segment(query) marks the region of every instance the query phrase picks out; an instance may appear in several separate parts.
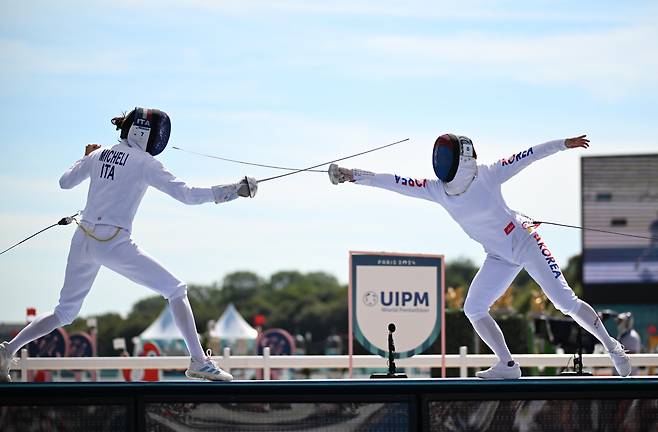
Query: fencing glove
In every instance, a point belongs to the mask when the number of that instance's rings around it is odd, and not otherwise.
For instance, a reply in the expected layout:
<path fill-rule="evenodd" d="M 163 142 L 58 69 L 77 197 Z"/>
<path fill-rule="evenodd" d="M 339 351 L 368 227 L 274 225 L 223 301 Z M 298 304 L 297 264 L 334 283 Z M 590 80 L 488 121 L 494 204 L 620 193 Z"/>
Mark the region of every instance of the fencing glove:
<path fill-rule="evenodd" d="M 335 164 L 331 164 L 328 170 L 329 178 L 332 184 L 336 185 L 347 181 L 350 182 L 354 182 L 360 179 L 365 176 L 372 176 L 375 174 L 371 172 L 359 169 L 349 169 L 340 167 Z"/>
<path fill-rule="evenodd" d="M 240 182 L 232 184 L 212 186 L 212 190 L 215 203 L 227 202 L 235 199 L 240 196 L 245 197 L 254 197 L 257 191 L 258 186 L 256 178 L 251 177 L 244 177 Z"/>
<path fill-rule="evenodd" d="M 258 187 L 258 183 L 256 179 L 252 177 L 245 177 L 239 182 L 237 192 L 239 196 L 245 197 L 249 197 L 253 198 L 256 195 Z"/>

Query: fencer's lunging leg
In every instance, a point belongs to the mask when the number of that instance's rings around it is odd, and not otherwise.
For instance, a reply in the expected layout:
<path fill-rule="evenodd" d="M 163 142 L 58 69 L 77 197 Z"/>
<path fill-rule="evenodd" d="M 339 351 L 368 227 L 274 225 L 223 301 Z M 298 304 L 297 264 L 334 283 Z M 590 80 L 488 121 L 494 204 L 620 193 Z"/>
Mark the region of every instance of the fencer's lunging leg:
<path fill-rule="evenodd" d="M 523 255 L 525 268 L 529 274 L 540 286 L 550 301 L 563 313 L 572 317 L 576 322 L 599 340 L 608 351 L 616 347 L 616 340 L 610 336 L 592 307 L 578 298 L 566 280 L 548 247 L 538 232 L 534 232 L 532 237 L 528 238 L 528 245 Z"/>
<path fill-rule="evenodd" d="M 60 321 L 53 312 L 49 312 L 49 313 L 36 317 L 29 325 L 24 328 L 9 342 L 5 345 L 7 349 L 13 356 L 25 345 L 51 332 L 62 325 Z"/>
<path fill-rule="evenodd" d="M 6 344 L 7 349 L 13 355 L 25 345 L 49 333 L 57 328 L 71 323 L 76 317 L 95 279 L 100 267 L 90 252 L 89 238 L 87 238 L 82 230 L 78 229 L 72 239 L 67 261 L 63 286 L 60 292 L 59 302 L 54 311 L 37 317 L 12 340 Z"/>
<path fill-rule="evenodd" d="M 520 270 L 519 266 L 489 255 L 474 278 L 469 289 L 464 306 L 464 312 L 478 334 L 488 347 L 494 352 L 501 362 L 507 363 L 513 360 L 512 356 L 506 343 L 502 332 L 494 319 L 489 315 L 489 307 L 504 293 Z"/>
<path fill-rule="evenodd" d="M 579 307 L 574 311 L 569 314 L 579 325 L 597 338 L 603 345 L 608 352 L 617 346 L 617 340 L 611 337 L 602 323 L 599 316 L 591 306 L 579 299 L 578 301 Z"/>
<path fill-rule="evenodd" d="M 176 324 L 184 338 L 189 351 L 192 358 L 201 362 L 205 361 L 205 356 L 201 345 L 198 338 L 194 316 L 187 295 L 169 300 L 170 309 L 174 318 Z"/>
<path fill-rule="evenodd" d="M 159 293 L 168 299 L 175 322 L 185 340 L 192 357 L 200 361 L 206 360 L 199 342 L 194 319 L 187 295 L 187 285 L 167 270 L 156 260 L 134 243 L 128 233 L 122 233 L 117 240 L 117 244 L 110 253 L 104 254 L 103 265 L 133 281 L 149 288 Z"/>
<path fill-rule="evenodd" d="M 632 367 L 630 359 L 626 353 L 625 348 L 615 339 L 610 336 L 601 321 L 599 316 L 591 306 L 579 299 L 579 306 L 574 313 L 573 311 L 570 315 L 580 326 L 584 328 L 597 338 L 602 343 L 609 354 L 615 368 L 620 376 L 629 376 L 632 371 Z"/>
<path fill-rule="evenodd" d="M 229 381 L 233 379 L 232 375 L 223 370 L 210 358 L 205 356 L 197 336 L 193 314 L 187 298 L 187 285 L 168 271 L 156 260 L 136 245 L 127 233 L 119 236 L 117 244 L 110 253 L 103 254 L 103 264 L 120 274 L 163 295 L 170 303 L 172 313 L 177 325 L 185 339 L 191 356 L 190 366 L 186 372 L 187 377 L 223 381 Z"/>
<path fill-rule="evenodd" d="M 202 348 L 197 335 L 194 317 L 187 294 L 169 300 L 171 311 L 177 326 L 181 332 L 185 340 L 191 355 L 190 365 L 184 374 L 189 378 L 206 379 L 217 381 L 230 381 L 234 378 L 231 374 L 221 369 L 211 358 L 204 355 Z"/>
<path fill-rule="evenodd" d="M 523 254 L 525 268 L 530 275 L 540 286 L 551 302 L 563 313 L 570 316 L 582 327 L 598 339 L 604 346 L 608 352 L 619 375 L 628 376 L 631 372 L 631 363 L 622 346 L 608 334 L 598 315 L 592 307 L 578 298 L 568 284 L 548 247 L 539 234 L 535 231 L 528 240 L 529 247 L 525 248 L 526 253 Z"/>
<path fill-rule="evenodd" d="M 479 336 L 494 353 L 498 357 L 501 362 L 507 363 L 514 360 L 506 344 L 502 331 L 494 319 L 488 314 L 476 321 L 470 321 Z"/>

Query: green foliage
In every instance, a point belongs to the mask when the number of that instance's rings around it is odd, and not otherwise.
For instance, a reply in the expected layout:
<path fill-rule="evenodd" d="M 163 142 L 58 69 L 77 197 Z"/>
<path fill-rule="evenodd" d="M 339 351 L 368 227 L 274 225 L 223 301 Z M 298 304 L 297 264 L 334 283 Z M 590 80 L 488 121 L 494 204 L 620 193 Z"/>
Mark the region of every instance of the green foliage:
<path fill-rule="evenodd" d="M 474 353 L 474 331 L 472 325 L 463 312 L 463 310 L 446 310 L 446 354 L 458 354 L 460 346 L 467 346 L 469 353 Z M 440 336 L 432 347 L 432 353 L 441 354 L 440 345 Z"/>
<path fill-rule="evenodd" d="M 97 338 L 98 344 L 97 348 L 99 356 L 111 356 L 116 354 L 113 348 L 113 339 L 121 337 L 125 337 L 124 332 L 124 321 L 120 315 L 115 313 L 108 313 L 95 317 L 97 318 L 98 330 Z M 128 343 L 133 336 L 129 336 L 127 341 Z"/>
<path fill-rule="evenodd" d="M 567 281 L 578 296 L 582 296 L 583 291 L 582 284 L 582 269 L 581 265 L 582 259 L 581 255 L 575 255 L 569 259 L 567 265 L 563 270 L 563 274 Z"/>
<path fill-rule="evenodd" d="M 313 272 L 305 274 L 295 271 L 284 271 L 273 274 L 269 280 L 265 280 L 253 272 L 239 271 L 227 275 L 220 285 L 191 285 L 188 290 L 188 295 L 195 317 L 198 331 L 202 334 L 207 332 L 209 321 L 218 319 L 229 304 L 233 303 L 247 321 L 253 323 L 253 318 L 258 314 L 263 314 L 267 320 L 264 328 L 282 328 L 294 334 L 311 332 L 312 338 L 309 354 L 322 354 L 328 337 L 334 334 L 345 336 L 347 332 L 347 287 L 341 284 L 331 275 L 320 272 Z M 124 320 L 117 314 L 106 314 L 98 316 L 99 340 L 99 355 L 104 356 L 116 355 L 112 346 L 112 339 L 119 337 L 126 338 L 128 350 L 132 351 L 132 338 L 138 335 L 155 320 L 167 303 L 162 297 L 153 296 L 138 301 Z M 74 323 L 78 327 L 84 327 L 84 320 Z"/>
<path fill-rule="evenodd" d="M 446 263 L 445 276 L 446 287 L 468 287 L 479 268 L 473 261 L 467 258 L 461 258 L 461 257 Z"/>

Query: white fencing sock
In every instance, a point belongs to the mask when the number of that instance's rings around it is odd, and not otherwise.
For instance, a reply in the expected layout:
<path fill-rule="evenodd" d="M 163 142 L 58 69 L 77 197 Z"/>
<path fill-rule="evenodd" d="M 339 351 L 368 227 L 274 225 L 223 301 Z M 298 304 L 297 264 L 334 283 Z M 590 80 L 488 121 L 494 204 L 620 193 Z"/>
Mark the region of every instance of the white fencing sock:
<path fill-rule="evenodd" d="M 25 345 L 51 332 L 62 325 L 53 312 L 48 313 L 37 317 L 23 329 L 7 344 L 7 349 L 13 356 Z"/>
<path fill-rule="evenodd" d="M 503 334 L 498 325 L 492 317 L 487 314 L 486 316 L 476 321 L 471 321 L 472 324 L 478 335 L 500 360 L 502 362 L 509 365 L 513 360 L 512 356 L 505 342 Z"/>
<path fill-rule="evenodd" d="M 191 356 L 195 359 L 201 362 L 205 361 L 205 356 L 198 337 L 193 313 L 187 295 L 169 300 L 171 311 L 175 322 L 185 341 Z"/>
<path fill-rule="evenodd" d="M 582 327 L 598 339 L 609 352 L 617 346 L 617 341 L 610 336 L 595 310 L 588 304 L 579 299 L 580 307 L 574 312 L 569 315 Z"/>

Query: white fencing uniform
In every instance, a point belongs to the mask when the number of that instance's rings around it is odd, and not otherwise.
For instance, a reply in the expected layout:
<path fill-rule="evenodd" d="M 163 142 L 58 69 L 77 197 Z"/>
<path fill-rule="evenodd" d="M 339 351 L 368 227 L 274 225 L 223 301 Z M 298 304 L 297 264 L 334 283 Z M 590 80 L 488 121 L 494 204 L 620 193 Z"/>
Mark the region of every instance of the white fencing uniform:
<path fill-rule="evenodd" d="M 187 285 L 168 271 L 157 261 L 145 252 L 132 240 L 128 231 L 122 229 L 115 238 L 106 242 L 101 242 L 88 236 L 83 230 L 78 228 L 73 236 L 69 253 L 63 286 L 60 293 L 59 303 L 54 311 L 62 326 L 71 323 L 77 316 L 84 300 L 91 288 L 101 265 L 122 275 L 130 280 L 153 290 L 169 300 L 184 296 L 187 291 Z M 109 225 L 94 225 L 83 221 L 82 225 L 90 232 L 99 238 L 109 238 L 115 233 L 116 227 Z"/>
<path fill-rule="evenodd" d="M 63 286 L 60 295 L 59 303 L 54 312 L 62 325 L 72 322 L 79 312 L 84 299 L 88 293 L 99 270 L 102 265 L 141 285 L 146 286 L 170 300 L 186 295 L 187 286 L 136 245 L 130 235 L 134 216 L 148 186 L 152 186 L 186 204 L 198 204 L 216 201 L 211 187 L 206 188 L 190 187 L 165 169 L 159 161 L 141 149 L 129 146 L 123 139 L 120 143 L 109 148 L 101 148 L 78 160 L 60 179 L 60 187 L 70 189 L 90 177 L 90 182 L 86 206 L 82 214 L 82 226 L 94 236 L 100 239 L 110 239 L 119 228 L 117 236 L 108 241 L 99 241 L 78 228 L 72 239 Z"/>
<path fill-rule="evenodd" d="M 466 191 L 458 195 L 448 195 L 443 181 L 436 179 L 415 179 L 392 174 L 377 174 L 355 171 L 354 179 L 357 184 L 373 186 L 397 192 L 402 194 L 435 202 L 441 205 L 463 229 L 469 237 L 480 243 L 488 255 L 470 287 L 464 307 L 466 315 L 473 321 L 487 315 L 490 306 L 504 293 L 520 270 L 524 268 L 542 288 L 550 300 L 566 315 L 579 308 L 578 299 L 564 278 L 558 264 L 545 243 L 538 233 L 528 226 L 526 219 L 509 208 L 502 197 L 501 185 L 531 163 L 566 148 L 562 139 L 535 146 L 489 165 L 477 165 L 477 175 Z"/>
<path fill-rule="evenodd" d="M 59 182 L 62 189 L 70 189 L 90 177 L 90 182 L 86 206 L 82 214 L 82 220 L 95 224 L 113 225 L 131 231 L 133 219 L 143 196 L 148 186 L 152 186 L 186 204 L 200 204 L 215 201 L 211 186 L 207 188 L 190 187 L 165 169 L 159 161 L 141 149 L 128 146 L 126 139 L 121 142 L 109 148 L 100 148 L 75 162 L 73 166 L 62 175 Z"/>
<path fill-rule="evenodd" d="M 631 363 L 621 344 L 609 335 L 595 310 L 577 297 L 566 281 L 560 268 L 545 242 L 524 217 L 508 208 L 502 196 L 501 185 L 533 162 L 567 148 L 565 140 L 552 141 L 532 147 L 489 165 L 476 165 L 475 159 L 469 153 L 475 154 L 475 150 L 464 146 L 472 142 L 466 137 L 459 138 L 461 149 L 453 147 L 452 151 L 459 151 L 458 167 L 454 176 L 446 173 L 446 182 L 436 179 L 418 179 L 389 174 L 376 174 L 359 170 L 348 170 L 332 165 L 329 170 L 330 179 L 334 185 L 348 180 L 359 184 L 377 187 L 438 203 L 446 210 L 468 235 L 484 247 L 487 257 L 471 284 L 463 309 L 481 339 L 489 346 L 500 360 L 489 369 L 476 373 L 478 377 L 486 379 L 515 379 L 521 376 L 520 366 L 513 359 L 500 328 L 489 313 L 489 308 L 507 289 L 523 267 L 537 283 L 554 305 L 601 341 L 620 375 L 627 376 L 631 373 Z M 435 143 L 433 158 L 434 169 L 439 177 L 444 170 L 441 164 L 451 163 L 450 147 Z M 586 140 L 576 146 L 586 146 Z"/>
<path fill-rule="evenodd" d="M 254 196 L 257 188 L 256 179 L 246 177 L 239 183 L 202 188 L 189 186 L 166 170 L 161 163 L 137 144 L 132 145 L 125 139 L 110 148 L 100 148 L 76 161 L 60 178 L 60 187 L 69 189 L 90 178 L 86 207 L 82 213 L 80 225 L 73 236 L 68 257 L 64 283 L 55 310 L 37 317 L 10 341 L 0 343 L 0 381 L 11 381 L 9 370 L 12 358 L 21 347 L 63 325 L 69 324 L 76 318 L 101 266 L 105 266 L 135 282 L 154 290 L 168 300 L 174 320 L 191 354 L 190 366 L 186 372 L 188 377 L 225 381 L 230 381 L 232 376 L 220 368 L 203 351 L 197 334 L 196 325 L 187 294 L 187 285 L 172 274 L 134 243 L 130 234 L 134 217 L 147 188 L 152 186 L 186 204 L 217 203 L 229 201 L 241 196 Z M 143 127 L 135 132 L 142 135 L 151 128 Z M 161 143 L 160 152 L 166 144 Z"/>

